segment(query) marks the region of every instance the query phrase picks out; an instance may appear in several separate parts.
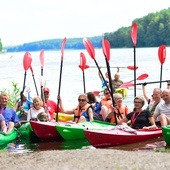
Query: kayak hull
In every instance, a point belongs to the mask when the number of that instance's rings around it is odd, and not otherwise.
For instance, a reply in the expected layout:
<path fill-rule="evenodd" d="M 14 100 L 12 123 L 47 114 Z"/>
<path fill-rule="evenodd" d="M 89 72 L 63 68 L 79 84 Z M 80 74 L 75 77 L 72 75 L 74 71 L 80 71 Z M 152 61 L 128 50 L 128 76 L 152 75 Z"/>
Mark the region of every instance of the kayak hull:
<path fill-rule="evenodd" d="M 98 131 L 100 130 L 85 130 L 84 132 L 86 137 L 90 144 L 97 148 L 113 147 L 116 146 L 128 144 L 140 142 L 145 141 L 152 139 L 161 137 L 162 135 L 162 131 L 160 127 L 159 129 L 151 130 L 136 130 L 137 133 L 126 132 L 126 131 L 118 129 L 106 130 Z"/>
<path fill-rule="evenodd" d="M 107 129 L 112 128 L 114 124 L 111 124 L 107 122 L 99 121 L 95 120 L 90 122 L 85 122 L 74 124 L 64 124 L 66 125 L 57 124 L 56 127 L 57 130 L 64 139 L 67 140 L 84 139 L 85 139 L 85 137 L 84 130 L 87 129 L 96 129 L 100 130 L 103 129 Z"/>
<path fill-rule="evenodd" d="M 163 137 L 167 145 L 170 146 L 170 125 L 166 125 L 168 126 L 162 126 L 162 129 Z"/>
<path fill-rule="evenodd" d="M 2 133 L 1 131 L 0 134 L 0 145 L 3 145 L 8 143 L 16 139 L 18 134 L 16 129 L 13 129 L 10 133 L 6 134 Z"/>
<path fill-rule="evenodd" d="M 46 122 L 34 121 L 30 121 L 31 126 L 34 132 L 37 136 L 39 139 L 48 140 L 59 139 L 63 138 L 61 136 L 56 129 L 55 125 L 58 124 L 69 124 L 69 122 Z"/>

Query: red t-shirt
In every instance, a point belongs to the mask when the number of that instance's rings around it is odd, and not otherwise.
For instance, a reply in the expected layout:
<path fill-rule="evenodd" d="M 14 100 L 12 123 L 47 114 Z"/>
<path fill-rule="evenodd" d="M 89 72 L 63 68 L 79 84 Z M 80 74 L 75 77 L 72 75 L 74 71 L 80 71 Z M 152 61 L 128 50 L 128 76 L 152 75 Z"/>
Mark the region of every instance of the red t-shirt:
<path fill-rule="evenodd" d="M 55 102 L 51 100 L 48 100 L 46 104 L 48 111 L 51 117 L 51 120 L 55 119 L 54 118 L 54 113 L 57 113 L 57 109 L 58 107 L 58 112 L 60 112 L 60 110 L 61 110 Z"/>

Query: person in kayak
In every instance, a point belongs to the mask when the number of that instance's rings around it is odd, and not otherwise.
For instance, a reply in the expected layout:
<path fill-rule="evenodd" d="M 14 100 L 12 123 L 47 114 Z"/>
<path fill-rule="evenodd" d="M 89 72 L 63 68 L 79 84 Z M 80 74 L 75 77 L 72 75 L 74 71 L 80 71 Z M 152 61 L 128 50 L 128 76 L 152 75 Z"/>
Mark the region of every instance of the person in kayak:
<path fill-rule="evenodd" d="M 9 97 L 7 93 L 3 92 L 0 95 L 0 114 L 4 117 L 5 121 L 6 127 L 3 132 L 6 133 L 10 133 L 14 128 L 15 125 L 16 127 L 19 123 L 19 119 L 15 111 L 12 109 L 8 107 L 7 106 L 7 105 L 9 101 Z"/>
<path fill-rule="evenodd" d="M 147 108 L 145 109 L 148 110 L 151 112 L 152 116 L 155 111 L 156 107 L 159 103 L 163 103 L 164 102 L 162 98 L 162 90 L 159 88 L 155 88 L 154 87 L 153 92 L 151 97 L 153 98 L 149 98 L 147 95 L 145 85 L 146 87 L 146 83 L 143 83 L 142 85 L 142 89 L 143 95 L 146 100 L 148 104 Z M 159 115 L 155 121 L 158 123 L 159 123 Z"/>
<path fill-rule="evenodd" d="M 123 83 L 122 79 L 121 81 L 120 79 L 120 75 L 117 71 L 117 73 L 115 73 L 114 78 L 112 81 L 112 85 L 114 90 L 119 89 L 117 88 L 121 88 L 120 87 Z"/>
<path fill-rule="evenodd" d="M 44 112 L 45 112 L 45 109 L 41 106 L 43 106 L 43 103 L 41 98 L 37 96 L 38 97 L 34 97 L 33 100 L 33 105 L 28 111 L 27 117 L 27 121 L 34 120 L 38 120 L 38 117 L 37 117 L 39 113 Z M 49 113 L 45 113 L 48 115 L 48 120 L 52 119 L 51 118 Z"/>
<path fill-rule="evenodd" d="M 82 94 L 78 96 L 78 103 L 77 107 L 70 110 L 69 110 L 64 111 L 64 113 L 68 114 L 72 114 L 76 115 L 74 117 L 74 122 L 79 123 L 77 122 L 81 122 L 92 121 L 93 119 L 93 110 L 91 106 L 88 102 L 88 99 L 86 94 Z"/>
<path fill-rule="evenodd" d="M 24 96 L 23 91 L 20 92 L 20 97 L 17 101 L 13 108 L 14 111 L 16 111 L 19 117 L 20 121 L 28 120 L 27 119 L 27 113 L 31 106 L 31 105 L 29 102 L 28 104 L 27 97 Z"/>
<path fill-rule="evenodd" d="M 60 102 L 59 103 L 59 107 L 55 101 L 49 99 L 50 95 L 50 91 L 49 88 L 45 87 L 46 88 L 43 88 L 44 97 L 45 101 L 45 107 L 49 113 L 51 117 L 52 122 L 55 118 L 55 113 L 60 112 L 64 112 L 62 101 L 60 97 L 58 97 L 58 98 Z"/>
<path fill-rule="evenodd" d="M 115 106 L 113 107 L 112 105 L 112 110 L 113 108 L 112 113 L 111 111 L 107 117 L 106 117 L 105 121 L 113 123 L 115 123 L 115 119 L 114 114 L 115 112 L 117 120 L 120 120 L 126 116 L 129 112 L 129 108 L 125 105 L 123 103 L 123 99 L 122 94 L 118 93 L 115 93 L 113 96 L 115 102 Z"/>
<path fill-rule="evenodd" d="M 160 103 L 157 105 L 153 115 L 154 119 L 156 120 L 159 115 L 160 122 L 161 124 L 161 126 L 165 126 L 170 124 L 170 90 L 168 89 L 166 89 L 162 91 L 162 99 L 165 101 L 162 103 Z"/>
<path fill-rule="evenodd" d="M 130 121 L 130 124 L 132 128 L 137 129 L 153 129 L 158 127 L 156 125 L 154 119 L 150 111 L 144 109 L 144 110 L 142 109 L 145 103 L 145 99 L 143 97 L 139 96 L 138 96 L 134 98 L 134 110 L 128 114 L 122 119 L 118 121 L 118 124 L 128 124 L 126 123 Z"/>
<path fill-rule="evenodd" d="M 97 101 L 97 99 L 93 92 L 87 92 L 86 95 L 87 93 L 88 103 L 92 106 L 93 110 L 93 116 L 94 120 L 101 120 L 102 121 L 103 120 L 101 114 L 100 116 L 101 106 L 101 102 Z"/>

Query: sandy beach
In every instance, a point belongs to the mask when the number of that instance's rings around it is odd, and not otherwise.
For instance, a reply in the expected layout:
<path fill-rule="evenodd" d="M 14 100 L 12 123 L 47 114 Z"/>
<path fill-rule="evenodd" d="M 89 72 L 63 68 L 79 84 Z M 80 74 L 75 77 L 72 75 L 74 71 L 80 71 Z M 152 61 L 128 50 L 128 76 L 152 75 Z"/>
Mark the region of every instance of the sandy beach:
<path fill-rule="evenodd" d="M 101 170 L 105 169 L 112 170 L 159 170 L 157 169 L 166 170 L 170 169 L 170 153 L 155 152 L 129 151 L 125 151 L 106 149 L 78 149 L 76 150 L 66 150 L 60 151 L 56 150 L 46 151 L 42 151 L 30 153 L 19 154 L 7 152 L 1 152 L 0 157 L 1 169 L 11 169 L 16 170 L 14 169 L 20 170 L 24 169 L 28 170 L 38 170 L 36 169 L 45 170 L 51 170 L 55 169 L 60 170 L 68 170 L 72 169 L 77 170 L 91 170 L 96 169 Z"/>

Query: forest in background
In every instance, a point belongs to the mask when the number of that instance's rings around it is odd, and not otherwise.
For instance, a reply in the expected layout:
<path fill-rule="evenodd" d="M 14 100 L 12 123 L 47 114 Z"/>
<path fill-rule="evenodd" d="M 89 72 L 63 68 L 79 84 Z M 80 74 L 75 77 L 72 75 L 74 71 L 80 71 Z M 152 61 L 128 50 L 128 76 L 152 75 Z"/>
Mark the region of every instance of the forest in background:
<path fill-rule="evenodd" d="M 163 44 L 167 46 L 170 46 L 170 7 L 167 9 L 165 9 L 155 13 L 150 13 L 147 15 L 141 18 L 137 18 L 132 21 L 132 23 L 136 22 L 138 26 L 137 47 L 157 47 Z M 51 39 L 47 40 L 44 40 L 22 44 L 22 45 L 3 47 L 9 52 L 30 51 L 38 51 L 42 49 L 47 50 L 57 50 L 61 49 L 61 47 L 62 39 Z M 111 48 L 128 48 L 133 46 L 132 41 L 130 35 L 131 26 L 127 27 L 122 27 L 117 30 L 113 32 L 104 33 L 104 35 L 105 39 L 109 40 Z M 84 36 L 80 38 L 68 38 L 65 47 L 65 49 L 84 49 L 83 40 Z M 102 35 L 99 36 L 89 37 L 85 37 L 90 39 L 93 44 L 95 48 L 101 48 Z"/>

